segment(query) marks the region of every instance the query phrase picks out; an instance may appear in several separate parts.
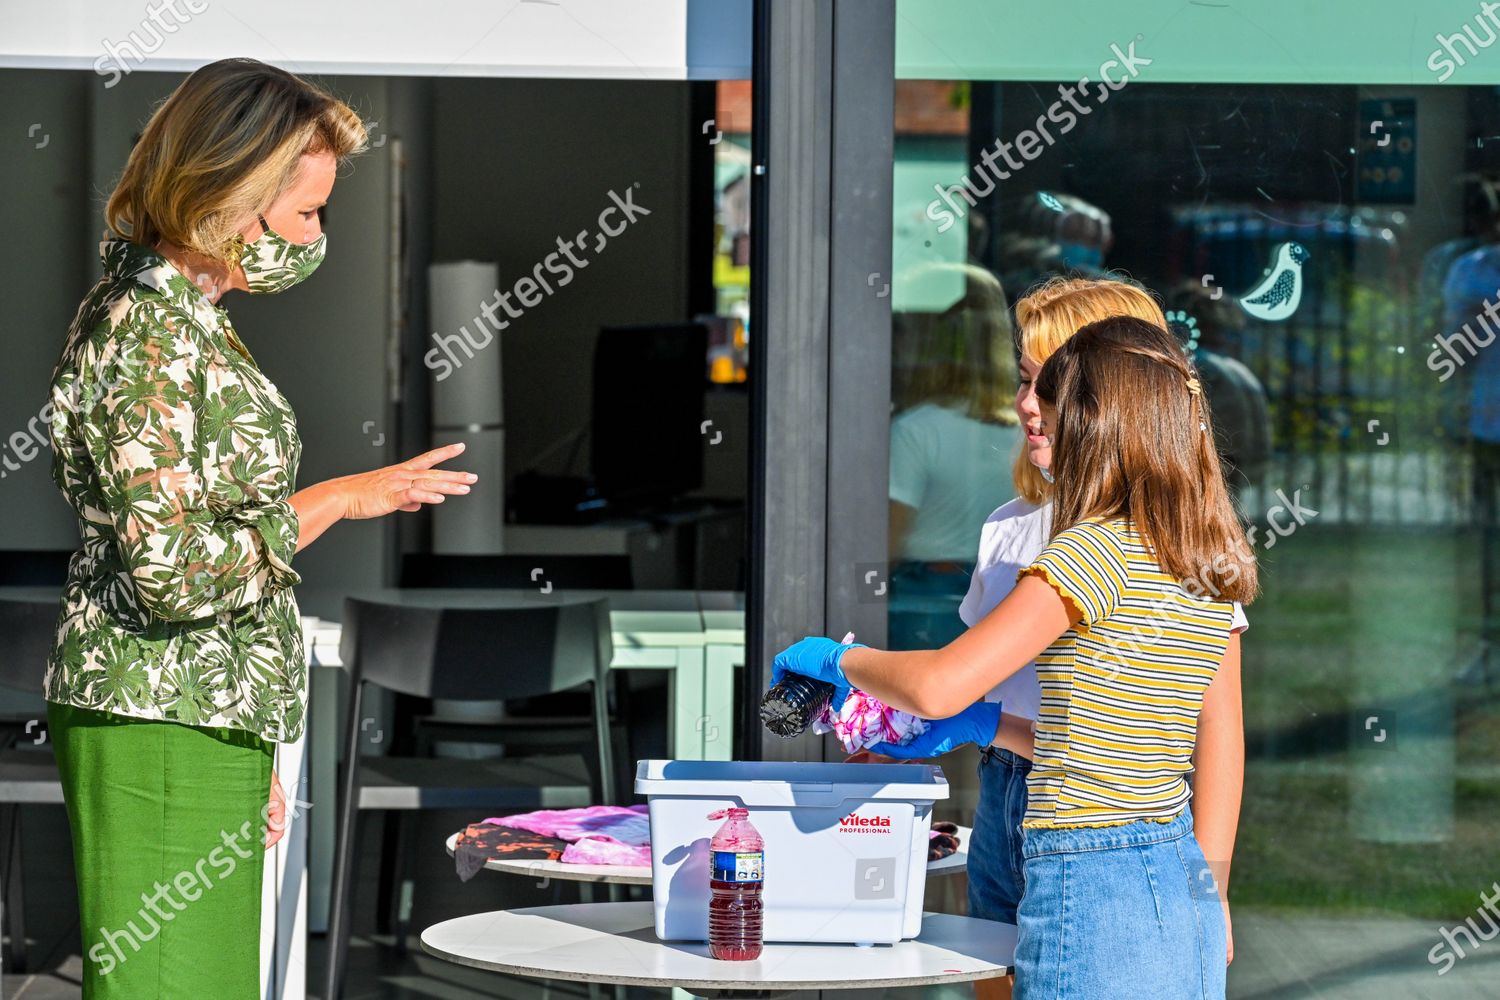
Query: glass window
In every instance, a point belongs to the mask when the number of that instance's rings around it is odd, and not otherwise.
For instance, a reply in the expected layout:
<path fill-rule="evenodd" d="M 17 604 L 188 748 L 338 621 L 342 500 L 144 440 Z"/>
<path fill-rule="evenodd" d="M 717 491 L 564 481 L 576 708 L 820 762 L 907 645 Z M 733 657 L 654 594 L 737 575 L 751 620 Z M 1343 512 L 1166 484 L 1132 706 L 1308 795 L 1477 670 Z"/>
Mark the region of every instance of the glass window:
<path fill-rule="evenodd" d="M 1482 995 L 1494 974 L 1465 921 L 1488 931 L 1484 907 L 1500 867 L 1500 773 L 1495 766 L 1500 717 L 1500 534 L 1500 347 L 1494 347 L 1500 306 L 1500 98 L 1495 87 L 1169 83 L 1129 80 L 1119 90 L 1083 89 L 1066 79 L 1023 81 L 898 80 L 895 121 L 891 466 L 891 645 L 919 649 L 943 643 L 965 627 L 958 610 L 975 572 L 983 522 L 1018 492 L 1011 465 L 1026 441 L 1007 405 L 1015 399 L 1016 355 L 1009 349 L 1016 301 L 1048 276 L 1069 275 L 1134 283 L 1150 291 L 1198 365 L 1237 502 L 1259 557 L 1264 593 L 1249 608 L 1242 681 L 1248 761 L 1231 889 L 1236 945 L 1230 996 L 1261 996 Z M 948 758 L 960 810 L 973 800 L 973 765 Z"/>
<path fill-rule="evenodd" d="M 751 81 L 734 80 L 716 83 L 717 111 L 715 124 L 713 277 L 717 323 L 711 326 L 710 378 L 716 385 L 743 382 L 747 379 L 750 276 L 751 96 Z"/>

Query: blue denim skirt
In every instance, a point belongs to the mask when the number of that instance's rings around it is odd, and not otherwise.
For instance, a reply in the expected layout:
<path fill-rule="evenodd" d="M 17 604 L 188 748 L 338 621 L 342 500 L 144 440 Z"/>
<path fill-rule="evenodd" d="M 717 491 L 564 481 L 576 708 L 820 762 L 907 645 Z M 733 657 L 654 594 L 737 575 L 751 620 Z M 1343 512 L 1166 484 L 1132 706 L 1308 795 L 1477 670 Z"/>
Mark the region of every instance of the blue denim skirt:
<path fill-rule="evenodd" d="M 1212 875 L 1194 836 L 1188 809 L 1168 823 L 1141 821 L 1106 828 L 1026 829 L 1023 843 L 1025 891 L 1017 915 L 1016 1000 L 1223 1000 L 1225 994 L 1226 944 L 1223 912 Z"/>
<path fill-rule="evenodd" d="M 980 790 L 968 851 L 968 913 L 973 917 L 1010 923 L 1016 923 L 1017 908 L 1024 889 L 1022 842 L 1022 822 L 1028 803 L 1026 781 L 1031 769 L 1031 761 L 1008 750 L 992 746 L 982 749 L 979 766 Z"/>

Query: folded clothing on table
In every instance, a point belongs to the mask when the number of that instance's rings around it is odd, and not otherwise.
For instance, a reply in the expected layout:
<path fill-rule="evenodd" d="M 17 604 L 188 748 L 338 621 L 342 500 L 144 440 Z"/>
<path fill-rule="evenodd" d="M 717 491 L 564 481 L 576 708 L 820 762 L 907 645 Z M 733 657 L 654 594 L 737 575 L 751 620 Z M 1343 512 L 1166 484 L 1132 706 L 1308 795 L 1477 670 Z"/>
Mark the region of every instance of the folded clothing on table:
<path fill-rule="evenodd" d="M 649 867 L 651 863 L 649 818 L 644 804 L 628 806 L 595 806 L 558 810 L 542 810 L 502 817 L 492 817 L 484 822 L 530 831 L 543 836 L 558 838 L 568 843 L 558 859 L 561 863 Z"/>
<path fill-rule="evenodd" d="M 956 853 L 960 845 L 960 841 L 957 824 L 945 821 L 934 822 L 930 832 L 928 861 L 936 861 Z"/>
<path fill-rule="evenodd" d="M 467 827 L 459 836 L 453 853 L 460 880 L 467 881 L 491 859 L 552 860 L 560 863 L 649 867 L 651 862 L 649 821 L 645 804 L 627 807 L 597 806 L 560 810 L 543 810 L 503 817 L 493 817 Z M 952 855 L 961 846 L 956 823 L 936 822 L 930 830 L 928 860 L 933 861 Z"/>
<path fill-rule="evenodd" d="M 544 860 L 558 860 L 570 845 L 560 838 L 542 835 L 528 830 L 503 826 L 487 821 L 479 824 L 470 824 L 459 834 L 454 851 L 456 869 L 461 881 L 467 881 L 491 859 Z"/>

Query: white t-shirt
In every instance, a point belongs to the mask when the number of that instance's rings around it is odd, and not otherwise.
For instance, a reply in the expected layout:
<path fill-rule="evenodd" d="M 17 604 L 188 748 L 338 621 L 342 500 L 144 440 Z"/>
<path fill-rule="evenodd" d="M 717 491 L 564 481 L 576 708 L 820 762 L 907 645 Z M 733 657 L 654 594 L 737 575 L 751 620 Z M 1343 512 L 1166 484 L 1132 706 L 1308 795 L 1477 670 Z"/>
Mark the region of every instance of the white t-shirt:
<path fill-rule="evenodd" d="M 892 421 L 888 498 L 916 509 L 899 559 L 927 561 L 968 560 L 975 550 L 976 526 L 996 499 L 1013 494 L 1010 466 L 1019 443 L 1019 427 L 980 422 L 955 409 L 928 403 L 904 411 Z"/>
<path fill-rule="evenodd" d="M 1051 504 L 1037 506 L 1018 496 L 995 510 L 982 525 L 976 566 L 966 595 L 960 605 L 959 614 L 966 626 L 972 627 L 993 610 L 1016 586 L 1018 572 L 1035 561 L 1046 547 L 1051 527 Z M 1031 719 L 1038 718 L 1041 692 L 1034 664 L 1027 665 L 987 693 L 985 700 L 1002 702 L 1005 713 Z M 1235 601 L 1232 631 L 1242 632 L 1249 626 L 1241 605 Z"/>

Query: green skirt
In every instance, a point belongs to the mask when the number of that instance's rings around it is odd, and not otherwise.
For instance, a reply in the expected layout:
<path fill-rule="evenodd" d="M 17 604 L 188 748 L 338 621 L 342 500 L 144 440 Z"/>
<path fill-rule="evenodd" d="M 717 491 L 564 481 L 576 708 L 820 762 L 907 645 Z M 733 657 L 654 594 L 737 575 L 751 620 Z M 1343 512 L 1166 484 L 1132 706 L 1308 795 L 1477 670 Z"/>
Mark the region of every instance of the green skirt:
<path fill-rule="evenodd" d="M 78 889 L 84 962 L 83 1000 L 202 1000 L 258 1000 L 260 993 L 260 939 L 265 818 L 275 745 L 245 731 L 139 719 L 48 702 L 49 735 L 55 746 L 71 832 Z"/>

